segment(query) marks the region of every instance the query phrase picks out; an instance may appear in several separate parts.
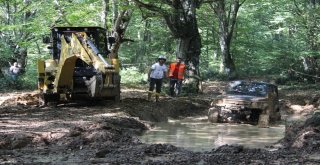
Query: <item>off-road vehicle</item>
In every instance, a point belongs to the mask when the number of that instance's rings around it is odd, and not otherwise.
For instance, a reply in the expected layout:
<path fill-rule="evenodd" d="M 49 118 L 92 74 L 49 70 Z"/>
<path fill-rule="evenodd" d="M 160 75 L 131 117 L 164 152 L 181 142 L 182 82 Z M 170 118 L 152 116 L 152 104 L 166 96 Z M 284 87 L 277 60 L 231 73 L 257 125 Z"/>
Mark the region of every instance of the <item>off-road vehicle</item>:
<path fill-rule="evenodd" d="M 261 82 L 238 81 L 234 81 L 229 83 L 223 95 L 218 96 L 218 101 L 213 101 L 208 111 L 208 118 L 210 122 L 217 122 L 240 123 L 246 123 L 257 124 L 261 122 L 265 122 L 269 123 L 280 119 L 279 106 L 278 90 L 277 86 L 269 83 Z"/>

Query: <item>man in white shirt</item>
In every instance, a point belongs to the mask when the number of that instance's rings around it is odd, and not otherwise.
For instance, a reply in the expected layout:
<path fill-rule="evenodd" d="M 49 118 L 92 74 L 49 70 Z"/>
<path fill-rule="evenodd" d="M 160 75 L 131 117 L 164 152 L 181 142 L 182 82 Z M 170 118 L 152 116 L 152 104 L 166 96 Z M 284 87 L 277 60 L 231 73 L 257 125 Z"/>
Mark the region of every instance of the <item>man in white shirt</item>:
<path fill-rule="evenodd" d="M 159 95 L 161 91 L 162 85 L 162 80 L 167 74 L 167 68 L 165 64 L 166 58 L 164 55 L 160 55 L 158 58 L 158 62 L 152 65 L 149 71 L 148 76 L 148 80 L 150 83 L 148 96 L 148 100 L 150 100 L 155 86 L 156 86 L 156 102 L 160 101 L 159 100 Z"/>
<path fill-rule="evenodd" d="M 12 64 L 11 67 L 9 69 L 9 73 L 10 73 L 13 80 L 14 81 L 18 80 L 17 79 L 17 77 L 20 72 L 20 68 L 17 62 L 14 62 L 13 66 Z"/>

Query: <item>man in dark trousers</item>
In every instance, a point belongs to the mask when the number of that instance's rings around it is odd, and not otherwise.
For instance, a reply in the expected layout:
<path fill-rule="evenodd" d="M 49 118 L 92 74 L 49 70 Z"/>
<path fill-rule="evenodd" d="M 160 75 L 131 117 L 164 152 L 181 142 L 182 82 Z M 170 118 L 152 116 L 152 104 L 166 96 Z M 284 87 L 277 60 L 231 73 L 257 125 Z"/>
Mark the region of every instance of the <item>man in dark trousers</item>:
<path fill-rule="evenodd" d="M 12 80 L 15 82 L 16 81 L 21 69 L 18 64 L 17 62 L 14 62 L 12 66 L 10 62 L 11 67 L 9 68 L 9 72 L 11 75 Z"/>
<path fill-rule="evenodd" d="M 150 83 L 148 97 L 149 102 L 151 99 L 152 93 L 154 89 L 155 85 L 156 87 L 156 102 L 160 101 L 159 100 L 159 96 L 161 92 L 162 85 L 162 81 L 165 76 L 166 76 L 167 72 L 167 66 L 165 65 L 166 59 L 167 58 L 163 55 L 160 55 L 158 58 L 158 62 L 152 65 L 149 71 L 148 75 L 148 79 Z"/>
<path fill-rule="evenodd" d="M 184 78 L 184 74 L 185 72 L 186 66 L 182 60 L 182 58 L 181 57 L 177 57 L 176 62 L 171 63 L 169 66 L 169 72 L 168 76 L 170 79 L 170 94 L 172 97 L 175 96 L 179 95 L 181 91 L 182 82 Z M 176 92 L 175 90 L 176 88 Z"/>

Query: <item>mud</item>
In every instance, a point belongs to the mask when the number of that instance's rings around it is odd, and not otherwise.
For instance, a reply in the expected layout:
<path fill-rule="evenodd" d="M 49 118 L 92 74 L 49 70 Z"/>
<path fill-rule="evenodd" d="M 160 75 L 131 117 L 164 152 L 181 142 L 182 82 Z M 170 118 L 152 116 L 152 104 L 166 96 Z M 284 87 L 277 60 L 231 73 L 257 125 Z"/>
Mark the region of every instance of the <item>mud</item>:
<path fill-rule="evenodd" d="M 194 152 L 168 144 L 143 144 L 136 136 L 153 127 L 155 122 L 166 121 L 170 118 L 179 119 L 191 116 L 202 116 L 206 114 L 208 105 L 213 98 L 220 93 L 224 82 L 204 82 L 203 87 L 203 93 L 186 97 L 171 98 L 164 95 L 158 103 L 146 101 L 146 88 L 122 88 L 122 103 L 116 104 L 111 101 L 66 103 L 55 106 L 41 107 L 37 106 L 37 92 L 29 92 L 5 93 L 0 96 L 0 164 L 320 164 L 320 122 L 320 113 L 314 113 L 320 104 L 315 91 L 280 90 L 282 107 L 283 122 L 287 123 L 285 137 L 277 143 L 264 149 L 251 149 L 235 145 L 225 145 L 206 152 Z M 300 118 L 287 120 L 288 115 L 296 114 Z"/>

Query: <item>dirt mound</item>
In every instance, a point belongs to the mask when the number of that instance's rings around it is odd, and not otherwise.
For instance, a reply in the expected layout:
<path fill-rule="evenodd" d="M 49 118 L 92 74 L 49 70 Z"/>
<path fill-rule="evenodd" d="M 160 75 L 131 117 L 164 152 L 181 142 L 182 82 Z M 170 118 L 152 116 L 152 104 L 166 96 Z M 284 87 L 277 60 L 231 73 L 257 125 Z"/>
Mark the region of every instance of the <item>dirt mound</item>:
<path fill-rule="evenodd" d="M 36 92 L 24 92 L 20 93 L 16 92 L 18 93 L 8 93 L 4 96 L 1 97 L 0 101 L 0 105 L 2 106 L 19 105 L 38 105 L 39 101 L 39 94 Z M 4 95 L 3 93 L 2 95 Z"/>
<path fill-rule="evenodd" d="M 316 112 L 312 117 L 308 119 L 304 122 L 294 122 L 286 125 L 285 138 L 281 141 L 283 145 L 287 148 L 295 148 L 302 149 L 308 152 L 311 152 L 319 150 L 320 146 L 320 112 Z"/>
<path fill-rule="evenodd" d="M 11 150 L 15 149 L 19 149 L 27 146 L 33 139 L 34 138 L 30 135 L 18 133 L 16 134 L 2 134 L 0 135 L 0 139 L 3 139 L 0 142 L 0 149 L 9 149 Z"/>
<path fill-rule="evenodd" d="M 207 113 L 207 108 L 209 104 L 207 101 L 200 100 L 195 98 L 185 98 L 179 97 L 181 98 L 164 98 L 159 102 L 151 102 L 144 99 L 136 98 L 128 99 L 124 99 L 122 103 L 123 108 L 130 116 L 139 117 L 140 120 L 144 120 L 154 122 L 158 122 L 167 121 L 168 117 L 175 118 L 180 118 L 188 116 L 199 115 L 203 115 Z"/>
<path fill-rule="evenodd" d="M 135 139 L 131 136 L 136 134 L 140 134 L 148 128 L 142 123 L 132 118 L 120 117 L 121 118 L 109 117 L 105 117 L 92 124 L 84 126 L 78 126 L 72 127 L 66 135 L 58 139 L 56 139 L 50 142 L 51 146 L 59 145 L 59 146 L 63 145 L 67 148 L 72 149 L 82 149 L 83 147 L 98 148 L 114 143 L 135 143 Z"/>

